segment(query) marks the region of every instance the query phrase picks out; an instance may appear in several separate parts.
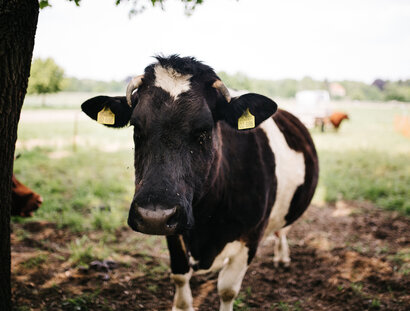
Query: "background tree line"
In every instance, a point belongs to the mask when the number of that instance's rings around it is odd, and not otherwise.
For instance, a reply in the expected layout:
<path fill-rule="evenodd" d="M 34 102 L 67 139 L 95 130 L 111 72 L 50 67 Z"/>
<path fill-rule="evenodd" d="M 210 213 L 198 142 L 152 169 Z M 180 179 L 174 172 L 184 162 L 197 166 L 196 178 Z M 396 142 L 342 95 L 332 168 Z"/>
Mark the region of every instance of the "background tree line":
<path fill-rule="evenodd" d="M 305 77 L 300 80 L 292 79 L 270 80 L 257 79 L 251 78 L 242 73 L 237 73 L 233 75 L 222 72 L 217 73 L 225 83 L 229 87 L 240 90 L 248 90 L 274 97 L 290 98 L 295 96 L 298 91 L 307 90 L 329 90 L 330 82 L 335 82 L 341 85 L 346 90 L 346 95 L 342 97 L 333 95 L 333 99 L 339 99 L 346 98 L 352 100 L 385 101 L 394 100 L 406 102 L 410 102 L 410 79 L 406 80 L 392 81 L 377 79 L 371 84 L 364 83 L 364 82 L 344 80 L 340 81 L 315 80 L 310 77 Z"/>
<path fill-rule="evenodd" d="M 293 79 L 269 80 L 258 79 L 252 78 L 243 73 L 229 74 L 223 71 L 218 74 L 227 86 L 239 90 L 248 90 L 266 95 L 272 97 L 290 98 L 294 97 L 298 91 L 305 90 L 329 90 L 331 83 L 335 82 L 343 87 L 345 91 L 345 96 L 332 95 L 333 99 L 339 99 L 346 98 L 352 100 L 383 101 L 395 100 L 406 102 L 410 102 L 410 80 L 391 81 L 376 79 L 371 85 L 363 82 L 346 80 L 342 81 L 315 80 L 310 77 L 305 77 L 299 80 Z M 31 74 L 28 89 L 28 94 L 40 94 L 55 93 L 60 91 L 71 92 L 122 92 L 129 81 L 130 77 L 126 77 L 123 81 L 104 81 L 89 79 L 80 79 L 73 77 L 65 77 L 63 69 L 54 62 L 52 58 L 43 59 L 37 58 L 32 62 Z"/>

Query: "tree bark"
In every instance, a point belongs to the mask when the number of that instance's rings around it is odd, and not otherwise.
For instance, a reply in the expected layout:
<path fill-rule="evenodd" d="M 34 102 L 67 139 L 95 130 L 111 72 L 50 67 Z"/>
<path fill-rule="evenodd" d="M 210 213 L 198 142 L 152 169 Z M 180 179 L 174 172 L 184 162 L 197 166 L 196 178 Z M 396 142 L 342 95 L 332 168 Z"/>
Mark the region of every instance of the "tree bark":
<path fill-rule="evenodd" d="M 10 258 L 10 220 L 11 198 L 11 181 L 18 122 L 27 87 L 38 17 L 39 9 L 38 0 L 0 0 L 0 310 L 8 311 L 12 309 L 11 305 Z"/>

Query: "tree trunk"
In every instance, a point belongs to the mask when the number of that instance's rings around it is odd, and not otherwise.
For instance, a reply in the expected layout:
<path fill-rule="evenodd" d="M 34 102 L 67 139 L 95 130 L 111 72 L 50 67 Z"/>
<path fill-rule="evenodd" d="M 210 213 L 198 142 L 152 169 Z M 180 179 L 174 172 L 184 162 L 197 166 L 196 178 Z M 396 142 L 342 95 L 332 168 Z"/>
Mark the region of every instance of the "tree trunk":
<path fill-rule="evenodd" d="M 38 0 L 0 0 L 0 310 L 11 311 L 10 257 L 10 219 L 11 197 L 11 183 L 15 146 L 17 135 L 17 127 L 27 87 L 33 49 L 39 9 Z"/>

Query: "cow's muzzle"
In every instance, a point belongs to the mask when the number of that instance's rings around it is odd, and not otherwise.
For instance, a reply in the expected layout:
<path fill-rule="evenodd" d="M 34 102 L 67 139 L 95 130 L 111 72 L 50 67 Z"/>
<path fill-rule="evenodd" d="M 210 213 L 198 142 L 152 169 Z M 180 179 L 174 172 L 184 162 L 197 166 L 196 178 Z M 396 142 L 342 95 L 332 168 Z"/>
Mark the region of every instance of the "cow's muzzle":
<path fill-rule="evenodd" d="M 172 235 L 176 233 L 178 229 L 178 225 L 180 216 L 181 208 L 180 206 L 175 206 L 171 208 L 166 208 L 160 205 L 148 205 L 143 207 L 133 204 L 132 203 L 130 210 L 128 220 L 128 225 L 135 231 L 141 232 L 146 234 L 159 235 Z"/>

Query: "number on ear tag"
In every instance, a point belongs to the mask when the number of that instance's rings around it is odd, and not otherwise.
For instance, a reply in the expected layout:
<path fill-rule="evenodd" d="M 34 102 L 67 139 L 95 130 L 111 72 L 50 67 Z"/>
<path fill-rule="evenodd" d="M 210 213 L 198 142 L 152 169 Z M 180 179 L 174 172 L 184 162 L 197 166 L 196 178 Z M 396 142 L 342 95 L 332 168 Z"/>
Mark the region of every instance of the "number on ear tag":
<path fill-rule="evenodd" d="M 255 117 L 250 112 L 248 107 L 247 109 L 243 114 L 238 120 L 238 129 L 241 130 L 246 129 L 250 129 L 255 127 Z"/>
<path fill-rule="evenodd" d="M 97 122 L 101 124 L 113 125 L 115 122 L 115 114 L 111 111 L 109 107 L 104 107 L 103 110 L 100 111 L 97 116 Z"/>

